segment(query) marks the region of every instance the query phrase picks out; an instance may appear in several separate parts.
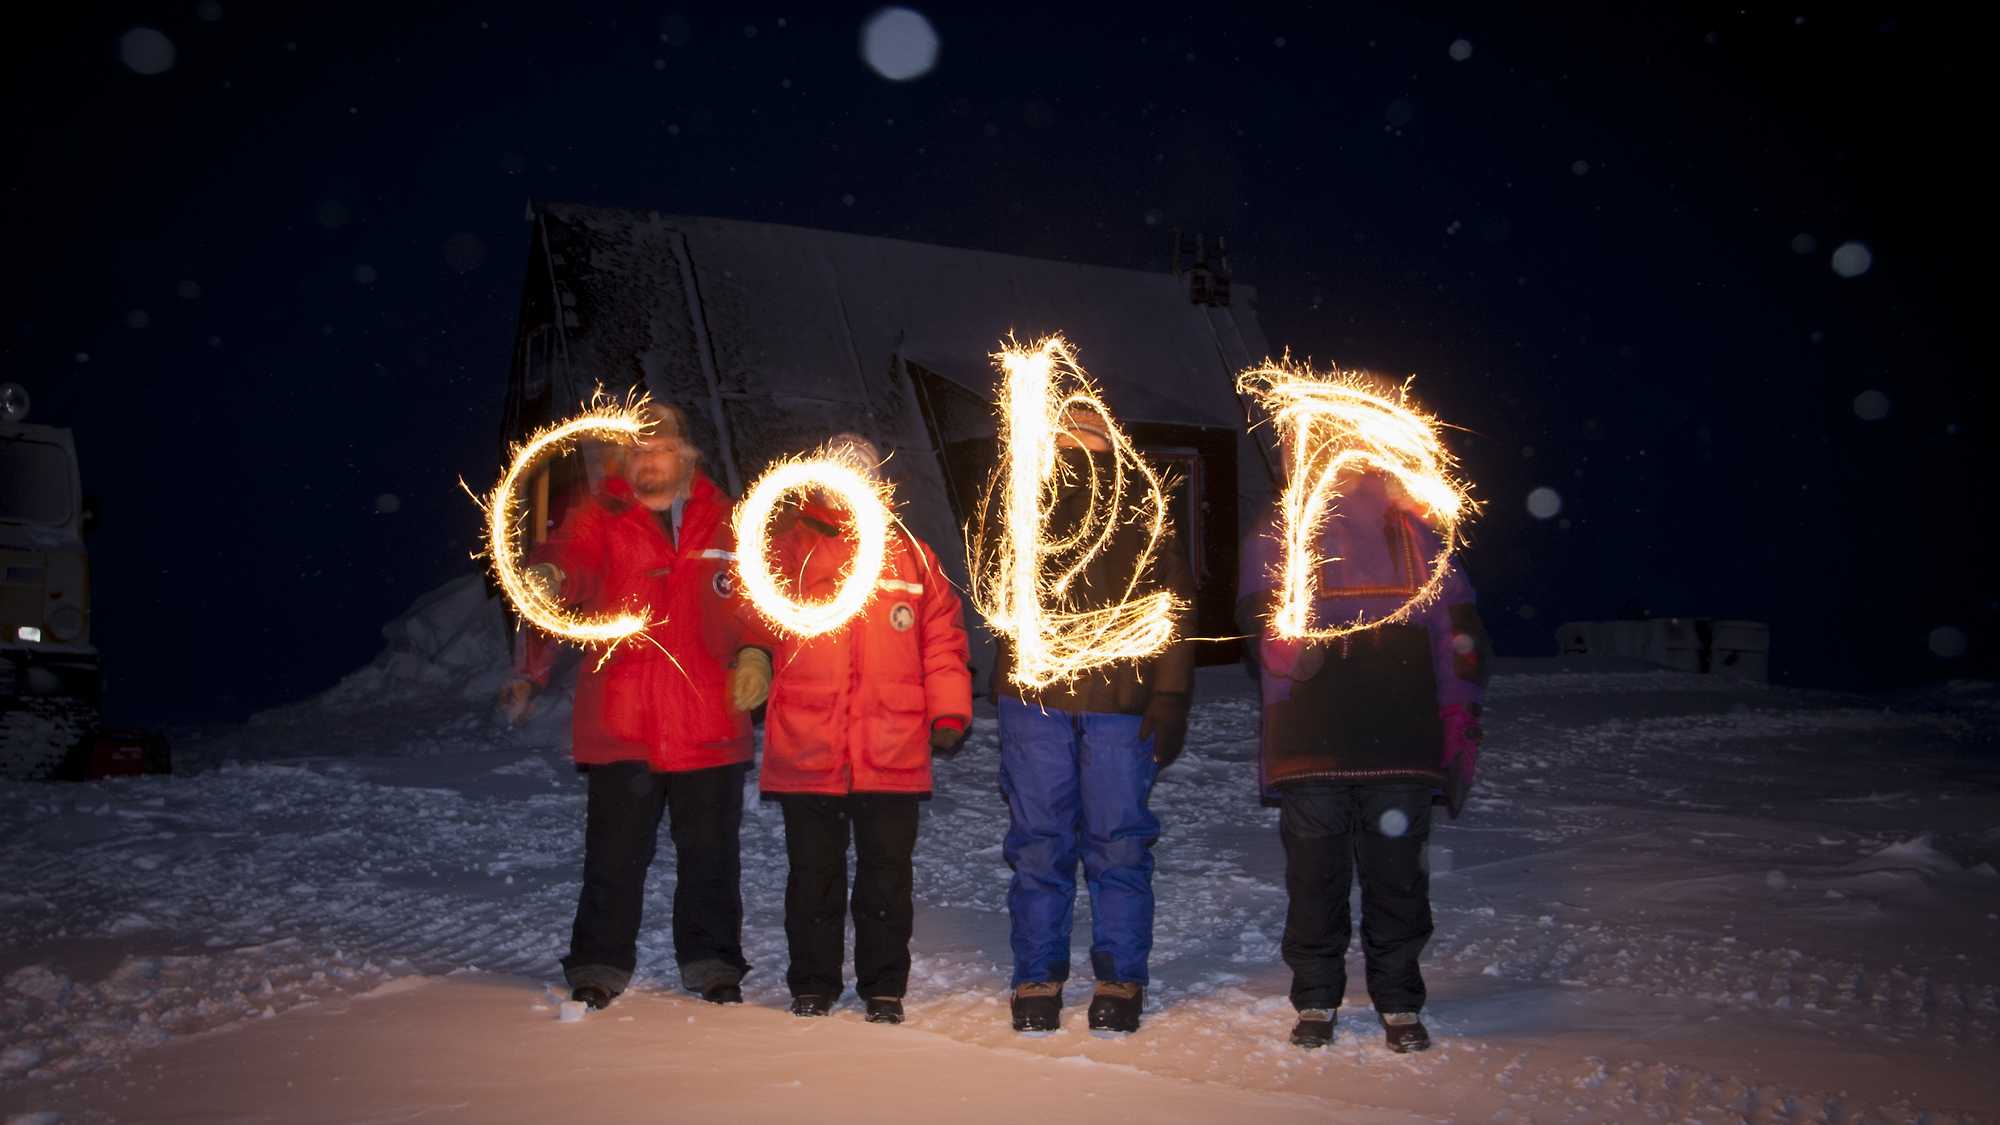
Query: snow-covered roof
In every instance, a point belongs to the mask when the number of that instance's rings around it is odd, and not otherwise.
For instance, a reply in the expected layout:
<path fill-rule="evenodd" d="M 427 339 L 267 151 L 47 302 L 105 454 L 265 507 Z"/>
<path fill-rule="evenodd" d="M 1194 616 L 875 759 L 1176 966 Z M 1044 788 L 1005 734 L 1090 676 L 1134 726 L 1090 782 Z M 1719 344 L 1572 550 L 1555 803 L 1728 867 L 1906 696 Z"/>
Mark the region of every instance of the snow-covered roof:
<path fill-rule="evenodd" d="M 657 395 L 699 401 L 708 397 L 697 327 L 706 330 L 722 397 L 782 391 L 798 398 L 867 404 L 900 355 L 981 393 L 989 390 L 994 373 L 989 356 L 1010 332 L 1025 340 L 1059 330 L 1072 341 L 1115 412 L 1128 419 L 1234 426 L 1242 419 L 1232 388 L 1235 372 L 1269 353 L 1255 317 L 1255 289 L 1238 283 L 1229 308 L 1209 309 L 1190 303 L 1185 281 L 1168 274 L 1095 266 L 799 227 L 550 203 L 540 209 L 549 225 L 555 285 L 576 291 L 582 361 L 625 370 L 636 358 Z M 636 294 L 646 294 L 643 325 L 632 322 Z"/>
<path fill-rule="evenodd" d="M 991 419 L 979 403 L 991 399 L 996 374 L 990 356 L 1010 333 L 1024 342 L 1058 330 L 1069 339 L 1119 420 L 1205 426 L 1235 431 L 1237 511 L 1255 511 L 1269 488 L 1261 454 L 1243 429 L 1234 376 L 1270 352 L 1255 318 L 1255 289 L 1235 284 L 1227 308 L 1193 304 L 1186 278 L 790 226 L 549 203 L 541 207 L 523 323 L 523 355 L 545 356 L 555 405 L 577 402 L 599 383 L 614 391 L 641 384 L 658 400 L 681 403 L 716 479 L 735 492 L 773 460 L 812 449 L 836 431 L 859 430 L 892 455 L 887 466 L 905 526 L 938 549 L 954 582 L 965 584 L 960 528 L 938 445 L 992 435 Z M 918 367 L 966 391 L 930 390 Z M 975 629 L 975 658 L 982 661 L 988 640 Z"/>

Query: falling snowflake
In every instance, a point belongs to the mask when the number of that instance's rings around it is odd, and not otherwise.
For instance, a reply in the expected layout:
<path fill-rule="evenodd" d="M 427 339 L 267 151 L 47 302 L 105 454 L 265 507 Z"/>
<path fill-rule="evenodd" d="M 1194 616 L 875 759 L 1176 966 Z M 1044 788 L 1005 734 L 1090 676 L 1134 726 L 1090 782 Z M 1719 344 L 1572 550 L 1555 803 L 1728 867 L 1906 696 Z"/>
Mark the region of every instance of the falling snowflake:
<path fill-rule="evenodd" d="M 1591 169 L 1590 162 L 1580 159 L 1573 162 L 1571 169 L 1574 175 L 1579 176 L 1587 175 Z"/>
<path fill-rule="evenodd" d="M 159 30 L 149 27 L 135 27 L 126 32 L 119 40 L 119 56 L 126 66 L 138 74 L 151 76 L 164 73 L 173 67 L 176 59 L 176 48 L 170 39 Z"/>
<path fill-rule="evenodd" d="M 888 7 L 878 11 L 867 20 L 862 29 L 860 48 L 863 61 L 878 74 L 892 81 L 908 81 L 925 75 L 935 66 L 940 46 L 937 34 L 927 19 L 915 10 L 901 7 Z"/>
<path fill-rule="evenodd" d="M 1150 208 L 1145 212 L 1143 217 L 1145 225 L 1150 226 L 1157 226 L 1164 220 L 1164 214 L 1162 210 L 1158 208 Z"/>
<path fill-rule="evenodd" d="M 1929 633 L 1928 641 L 1929 647 L 1933 654 L 1943 659 L 1954 659 L 1964 654 L 1968 647 L 1968 638 L 1964 631 L 1954 626 L 1938 626 Z"/>
<path fill-rule="evenodd" d="M 128 327 L 135 329 L 147 328 L 150 323 L 150 315 L 143 309 L 134 309 L 127 313 L 125 320 Z"/>
<path fill-rule="evenodd" d="M 382 493 L 376 498 L 374 508 L 375 514 L 393 514 L 400 510 L 401 504 L 399 496 L 393 493 Z"/>
<path fill-rule="evenodd" d="M 1890 400 L 1883 392 L 1871 389 L 1858 394 L 1853 401 L 1853 412 L 1862 420 L 1871 422 L 1885 419 L 1890 412 Z"/>
<path fill-rule="evenodd" d="M 1843 278 L 1856 278 L 1868 272 L 1872 264 L 1872 254 L 1867 246 L 1859 242 L 1850 241 L 1842 244 L 1832 253 L 1831 264 L 1834 272 Z"/>
<path fill-rule="evenodd" d="M 1813 235 L 1803 232 L 1794 236 L 1790 242 L 1790 246 L 1793 252 L 1800 255 L 1806 255 L 1812 253 L 1817 248 L 1817 241 Z"/>
<path fill-rule="evenodd" d="M 1562 508 L 1562 500 L 1559 494 L 1552 488 L 1543 485 L 1532 490 L 1526 498 L 1527 509 L 1533 517 L 1544 520 L 1552 518 L 1559 514 Z"/>
<path fill-rule="evenodd" d="M 844 206 L 852 207 L 855 202 L 855 196 L 851 193 L 846 193 L 841 196 L 841 201 Z"/>
<path fill-rule="evenodd" d="M 1409 828 L 1409 816 L 1400 809 L 1389 809 L 1382 814 L 1378 822 L 1378 828 L 1383 836 L 1397 838 L 1406 834 Z"/>
<path fill-rule="evenodd" d="M 1473 46 L 1468 39 L 1461 38 L 1453 41 L 1449 47 L 1449 56 L 1455 61 L 1464 62 L 1473 55 Z"/>

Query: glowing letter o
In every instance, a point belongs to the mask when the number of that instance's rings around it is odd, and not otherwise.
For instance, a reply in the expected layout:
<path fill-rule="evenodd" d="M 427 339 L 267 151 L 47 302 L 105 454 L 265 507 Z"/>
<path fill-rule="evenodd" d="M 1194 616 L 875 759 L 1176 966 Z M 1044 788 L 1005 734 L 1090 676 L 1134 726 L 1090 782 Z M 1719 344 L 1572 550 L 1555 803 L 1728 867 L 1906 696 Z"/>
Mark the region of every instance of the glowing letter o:
<path fill-rule="evenodd" d="M 841 627 L 863 609 L 873 594 L 885 560 L 890 514 L 876 481 L 838 457 L 820 456 L 784 461 L 770 468 L 754 483 L 735 510 L 738 576 L 751 605 L 775 627 L 794 636 L 813 637 Z M 859 541 L 849 571 L 830 600 L 802 603 L 784 593 L 772 571 L 770 525 L 780 499 L 787 493 L 808 488 L 823 490 L 838 498 L 850 514 Z"/>

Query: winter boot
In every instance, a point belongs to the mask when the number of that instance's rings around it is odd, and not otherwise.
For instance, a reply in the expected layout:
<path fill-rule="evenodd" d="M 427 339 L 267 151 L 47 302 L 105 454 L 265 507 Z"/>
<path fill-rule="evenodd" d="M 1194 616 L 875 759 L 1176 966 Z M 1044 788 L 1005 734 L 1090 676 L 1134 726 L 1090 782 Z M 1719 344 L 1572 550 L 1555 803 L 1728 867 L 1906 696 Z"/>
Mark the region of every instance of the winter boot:
<path fill-rule="evenodd" d="M 737 983 L 715 983 L 702 990 L 701 997 L 705 1002 L 718 1005 L 741 1004 L 743 999 L 740 987 Z"/>
<path fill-rule="evenodd" d="M 1426 1050 L 1431 1046 L 1431 1041 L 1425 1026 L 1416 1012 L 1381 1013 L 1380 1017 L 1384 1028 L 1387 1045 L 1397 1053 L 1408 1053 Z"/>
<path fill-rule="evenodd" d="M 1014 987 L 1011 1004 L 1013 1027 L 1018 1032 L 1051 1032 L 1059 1030 L 1063 983 L 1059 981 L 1023 982 Z"/>
<path fill-rule="evenodd" d="M 1289 1043 L 1302 1048 L 1315 1049 L 1328 1046 L 1334 1038 L 1335 1014 L 1332 1010 L 1320 1009 L 1305 1009 L 1298 1012 L 1298 1019 L 1290 1034 Z"/>
<path fill-rule="evenodd" d="M 571 1000 L 585 1004 L 590 1011 L 597 1011 L 606 1009 L 614 997 L 605 989 L 594 985 L 584 985 L 573 989 Z"/>
<path fill-rule="evenodd" d="M 802 994 L 794 997 L 790 1009 L 792 1015 L 803 1018 L 822 1017 L 829 1015 L 835 998 L 822 995 Z"/>
<path fill-rule="evenodd" d="M 901 1024 L 904 1020 L 904 1010 L 900 998 L 892 997 L 876 997 L 866 999 L 866 1022 L 873 1023 Z"/>
<path fill-rule="evenodd" d="M 1100 981 L 1088 1010 L 1088 1026 L 1093 1031 L 1107 1031 L 1125 1034 L 1135 1033 L 1139 1028 L 1144 999 L 1144 987 L 1138 983 Z"/>

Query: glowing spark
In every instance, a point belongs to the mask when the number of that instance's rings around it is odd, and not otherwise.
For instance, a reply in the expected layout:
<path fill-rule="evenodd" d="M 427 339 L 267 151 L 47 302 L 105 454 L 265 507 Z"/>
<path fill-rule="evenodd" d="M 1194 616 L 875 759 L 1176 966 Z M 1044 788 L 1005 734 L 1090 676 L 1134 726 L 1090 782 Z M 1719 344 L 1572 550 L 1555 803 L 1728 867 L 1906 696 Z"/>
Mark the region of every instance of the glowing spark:
<path fill-rule="evenodd" d="M 891 517 L 888 487 L 873 476 L 875 466 L 858 463 L 850 446 L 825 447 L 807 456 L 782 461 L 765 470 L 736 507 L 734 521 L 738 553 L 738 575 L 751 605 L 775 627 L 794 636 L 811 637 L 839 628 L 862 610 L 874 593 L 884 565 Z M 823 490 L 849 513 L 857 542 L 850 568 L 832 598 L 816 602 L 796 601 L 782 589 L 772 569 L 770 524 L 780 498 L 789 493 L 809 489 Z"/>
<path fill-rule="evenodd" d="M 1153 655 L 1172 642 L 1181 603 L 1170 591 L 1143 592 L 1168 526 L 1163 482 L 1117 427 L 1066 340 L 1053 335 L 1025 349 L 1010 341 L 994 357 L 1006 375 L 996 405 L 1000 420 L 1000 458 L 975 514 L 969 554 L 972 599 L 991 627 L 1010 636 L 1014 651 L 1013 682 L 1031 690 L 1069 681 L 1094 668 Z M 1087 501 L 1075 528 L 1051 528 L 1051 508 L 1069 481 L 1058 457 L 1058 435 L 1098 431 L 1107 454 L 1088 459 Z M 1122 591 L 1112 598 L 1084 595 L 1084 571 L 1125 523 L 1142 524 L 1146 540 Z M 1079 430 L 1078 416 L 1091 420 Z"/>
<path fill-rule="evenodd" d="M 521 513 L 520 486 L 544 457 L 566 450 L 587 436 L 632 443 L 650 433 L 653 421 L 643 412 L 644 398 L 619 404 L 599 395 L 584 414 L 540 430 L 515 450 L 510 466 L 489 496 L 480 501 L 487 515 L 487 548 L 500 586 L 523 620 L 551 635 L 589 645 L 615 646 L 620 642 L 645 633 L 649 623 L 648 609 L 594 617 L 572 610 L 538 582 L 528 579 L 522 571 L 518 525 Z"/>
<path fill-rule="evenodd" d="M 1441 423 L 1409 401 L 1407 383 L 1391 395 L 1358 372 L 1317 372 L 1287 359 L 1242 372 L 1237 390 L 1255 395 L 1275 426 L 1287 463 L 1286 483 L 1280 502 L 1279 600 L 1271 622 L 1281 637 L 1305 640 L 1330 640 L 1405 619 L 1439 595 L 1462 524 L 1476 512 L 1467 483 L 1454 476 L 1455 460 L 1440 440 Z M 1319 550 L 1321 534 L 1336 505 L 1343 475 L 1372 470 L 1393 479 L 1421 506 L 1444 541 L 1423 584 L 1392 613 L 1372 620 L 1357 619 L 1342 625 L 1323 625 L 1312 620 L 1316 579 L 1325 561 Z"/>

